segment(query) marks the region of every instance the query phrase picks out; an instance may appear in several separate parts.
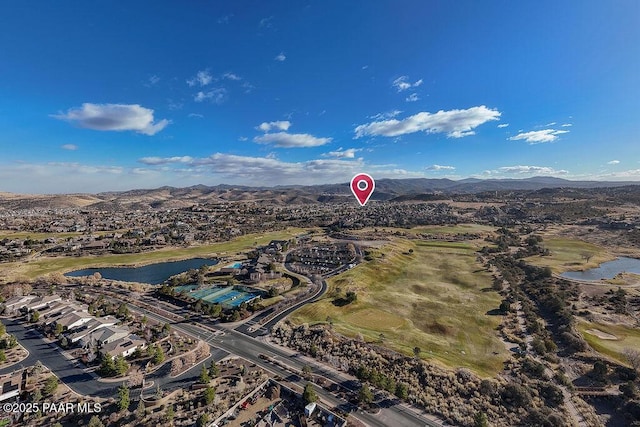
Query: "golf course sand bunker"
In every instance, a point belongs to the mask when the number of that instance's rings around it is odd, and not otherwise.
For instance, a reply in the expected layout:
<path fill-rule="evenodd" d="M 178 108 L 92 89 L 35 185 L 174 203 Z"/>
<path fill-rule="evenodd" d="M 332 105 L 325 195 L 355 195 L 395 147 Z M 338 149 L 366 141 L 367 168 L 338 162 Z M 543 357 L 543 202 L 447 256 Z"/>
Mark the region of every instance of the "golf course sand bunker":
<path fill-rule="evenodd" d="M 618 340 L 618 337 L 612 334 L 607 333 L 597 329 L 587 329 L 589 330 L 585 330 L 585 332 L 598 337 L 599 338 L 605 340 Z"/>

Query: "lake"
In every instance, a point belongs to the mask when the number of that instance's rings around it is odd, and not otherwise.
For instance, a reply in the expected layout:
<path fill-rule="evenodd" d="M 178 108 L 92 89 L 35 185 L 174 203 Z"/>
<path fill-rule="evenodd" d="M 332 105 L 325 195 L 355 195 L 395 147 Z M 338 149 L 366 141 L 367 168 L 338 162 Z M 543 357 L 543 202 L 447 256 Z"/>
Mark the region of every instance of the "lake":
<path fill-rule="evenodd" d="M 613 278 L 618 274 L 623 272 L 640 274 L 640 260 L 634 258 L 620 257 L 618 259 L 600 264 L 598 267 L 583 271 L 571 271 L 560 274 L 563 277 L 576 280 L 593 281 L 598 281 L 602 279 L 609 279 Z"/>
<path fill-rule="evenodd" d="M 101 274 L 103 278 L 113 280 L 129 282 L 136 282 L 152 284 L 161 284 L 171 276 L 193 269 L 197 269 L 204 265 L 210 266 L 218 264 L 218 260 L 199 258 L 186 259 L 188 260 L 157 263 L 139 267 L 120 267 L 92 268 L 73 271 L 65 274 L 65 276 L 71 277 L 90 276 L 97 272 Z"/>

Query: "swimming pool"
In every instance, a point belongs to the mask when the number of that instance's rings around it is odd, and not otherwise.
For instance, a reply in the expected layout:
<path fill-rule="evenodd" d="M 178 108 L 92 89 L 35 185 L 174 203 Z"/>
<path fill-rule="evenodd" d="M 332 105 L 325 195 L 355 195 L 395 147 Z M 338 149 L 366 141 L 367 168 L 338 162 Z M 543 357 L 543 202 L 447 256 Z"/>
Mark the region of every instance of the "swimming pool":
<path fill-rule="evenodd" d="M 242 267 L 242 263 L 240 262 L 235 262 L 235 263 L 228 265 L 224 268 L 229 268 L 240 269 Z"/>

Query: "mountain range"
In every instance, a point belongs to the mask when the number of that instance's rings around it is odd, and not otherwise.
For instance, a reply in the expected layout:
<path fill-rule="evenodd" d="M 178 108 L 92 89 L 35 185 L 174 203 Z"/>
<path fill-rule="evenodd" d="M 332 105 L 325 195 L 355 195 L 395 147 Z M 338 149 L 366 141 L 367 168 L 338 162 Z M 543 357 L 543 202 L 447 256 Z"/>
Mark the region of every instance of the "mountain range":
<path fill-rule="evenodd" d="M 118 192 L 106 192 L 94 194 L 75 194 L 31 195 L 0 192 L 0 210 L 36 209 L 41 208 L 83 208 L 100 210 L 135 209 L 172 209 L 192 206 L 199 203 L 254 202 L 281 204 L 299 204 L 345 202 L 352 197 L 348 183 L 305 186 L 252 187 L 222 184 L 214 186 L 197 185 L 181 188 L 166 186 L 154 189 L 140 189 Z M 419 178 L 405 179 L 381 179 L 376 181 L 376 189 L 370 200 L 393 201 L 445 199 L 447 195 L 462 194 L 470 194 L 493 191 L 539 190 L 545 188 L 577 188 L 581 189 L 632 186 L 639 186 L 640 182 L 575 181 L 552 177 L 533 177 L 524 179 L 483 179 L 469 178 L 460 180 Z"/>

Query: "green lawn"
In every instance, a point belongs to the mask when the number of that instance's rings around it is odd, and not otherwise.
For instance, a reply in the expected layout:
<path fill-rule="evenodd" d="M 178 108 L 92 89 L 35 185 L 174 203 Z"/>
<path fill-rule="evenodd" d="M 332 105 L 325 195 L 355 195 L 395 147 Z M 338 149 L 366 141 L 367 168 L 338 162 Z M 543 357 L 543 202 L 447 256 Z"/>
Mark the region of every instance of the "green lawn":
<path fill-rule="evenodd" d="M 404 235 L 429 234 L 454 234 L 477 233 L 485 234 L 495 232 L 496 227 L 477 224 L 457 224 L 459 225 L 429 226 L 422 226 L 410 228 L 388 227 L 379 227 L 373 228 L 369 227 L 358 230 L 352 230 L 351 233 L 356 234 L 366 234 L 370 233 L 376 229 L 389 233 L 396 233 L 394 232 L 404 233 Z"/>
<path fill-rule="evenodd" d="M 295 228 L 291 228 L 283 231 L 245 235 L 227 242 L 222 242 L 208 245 L 194 246 L 186 248 L 167 248 L 145 253 L 131 254 L 75 257 L 45 257 L 26 262 L 15 262 L 0 265 L 0 275 L 7 277 L 25 276 L 29 279 L 56 272 L 66 272 L 82 268 L 130 265 L 141 265 L 165 261 L 186 259 L 196 257 L 206 257 L 247 250 L 259 245 L 265 244 L 272 240 L 286 240 L 306 230 Z"/>
<path fill-rule="evenodd" d="M 605 249 L 599 246 L 579 240 L 573 239 L 550 238 L 543 241 L 543 245 L 551 251 L 550 256 L 532 256 L 525 259 L 528 263 L 544 267 L 549 266 L 555 273 L 559 273 L 572 270 L 584 270 L 596 267 L 603 262 L 609 261 L 616 258 Z M 586 254 L 592 255 L 587 264 L 585 257 Z"/>
<path fill-rule="evenodd" d="M 577 327 L 583 337 L 593 349 L 616 360 L 621 363 L 628 364 L 623 355 L 623 350 L 627 348 L 636 349 L 640 349 L 640 329 L 627 327 L 622 325 L 617 325 L 589 322 L 583 319 L 578 320 Z M 606 339 L 602 339 L 592 333 L 585 332 L 589 330 L 593 331 L 595 329 L 613 335 L 617 338 L 616 340 Z"/>
<path fill-rule="evenodd" d="M 500 298 L 497 293 L 485 290 L 491 286 L 491 278 L 476 261 L 474 247 L 464 243 L 424 242 L 396 239 L 372 253 L 375 259 L 331 279 L 327 294 L 322 300 L 304 307 L 290 316 L 295 323 L 323 323 L 330 317 L 334 327 L 338 332 L 354 337 L 360 334 L 368 341 L 381 341 L 386 345 L 408 355 L 413 355 L 413 347 L 420 347 L 423 358 L 437 361 L 449 367 L 467 367 L 484 376 L 492 376 L 501 371 L 507 353 L 495 330 L 501 320 L 500 316 L 488 316 L 486 312 L 499 306 Z M 357 302 L 340 307 L 333 304 L 336 294 L 344 295 L 349 289 L 357 292 Z"/>

